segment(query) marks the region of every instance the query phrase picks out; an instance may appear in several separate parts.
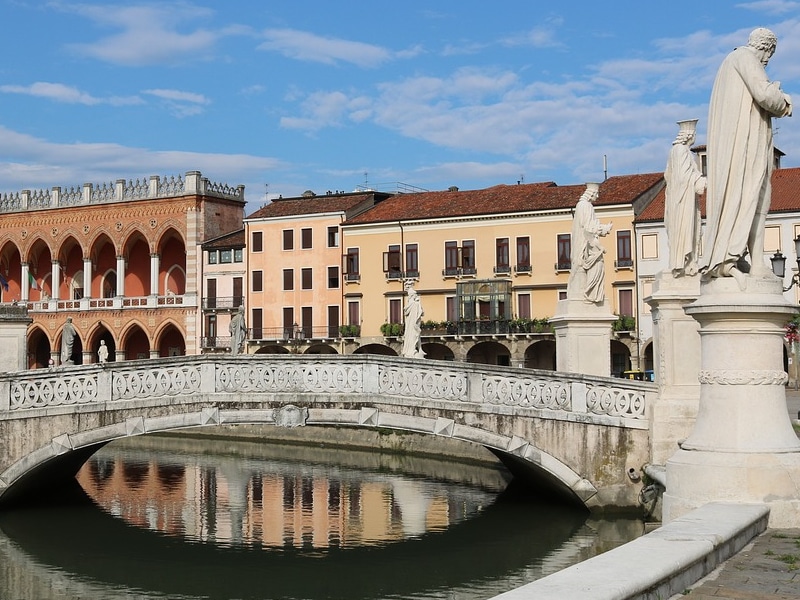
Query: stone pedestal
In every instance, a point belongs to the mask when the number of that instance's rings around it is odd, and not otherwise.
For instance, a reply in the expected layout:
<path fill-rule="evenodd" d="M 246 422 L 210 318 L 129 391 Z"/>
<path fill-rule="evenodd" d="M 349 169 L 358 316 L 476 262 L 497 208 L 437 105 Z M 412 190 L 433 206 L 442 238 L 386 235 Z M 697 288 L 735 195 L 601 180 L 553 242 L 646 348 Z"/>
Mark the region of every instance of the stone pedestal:
<path fill-rule="evenodd" d="M 654 326 L 654 361 L 655 379 L 659 389 L 658 399 L 653 405 L 650 419 L 651 425 L 651 460 L 653 464 L 664 465 L 669 457 L 678 449 L 678 444 L 689 436 L 697 416 L 700 393 L 700 385 L 698 379 L 700 368 L 700 346 L 699 323 L 683 311 L 685 307 L 698 299 L 700 292 L 699 276 L 675 278 L 670 272 L 666 271 L 656 275 L 652 295 L 645 300 L 651 307 Z"/>
<path fill-rule="evenodd" d="M 559 300 L 556 315 L 549 320 L 554 332 L 556 344 L 556 369 L 559 371 L 609 377 L 611 373 L 611 364 L 610 345 L 612 325 L 617 319 L 606 307 L 605 301 L 599 304 L 590 303 L 580 300 L 568 300 Z"/>
<path fill-rule="evenodd" d="M 786 375 L 782 367 L 784 325 L 795 312 L 795 307 L 784 300 L 780 282 L 770 274 L 762 278 L 746 277 L 746 290 L 741 291 L 733 278 L 720 278 L 701 284 L 701 297 L 684 310 L 700 324 L 701 351 L 700 398 L 697 420 L 691 433 L 666 464 L 667 485 L 663 509 L 664 521 L 668 522 L 706 503 L 716 501 L 765 503 L 771 507 L 769 527 L 800 527 L 800 441 L 792 428 L 786 408 L 785 391 Z"/>
<path fill-rule="evenodd" d="M 0 371 L 7 372 L 27 369 L 27 329 L 32 320 L 28 315 L 26 306 L 4 305 L 0 307 Z"/>

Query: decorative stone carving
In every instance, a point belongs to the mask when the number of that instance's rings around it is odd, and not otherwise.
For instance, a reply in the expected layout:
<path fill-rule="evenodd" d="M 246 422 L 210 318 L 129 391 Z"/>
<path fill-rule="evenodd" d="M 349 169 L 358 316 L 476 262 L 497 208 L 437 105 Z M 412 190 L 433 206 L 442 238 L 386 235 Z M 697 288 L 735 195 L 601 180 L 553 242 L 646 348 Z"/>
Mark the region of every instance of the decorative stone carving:
<path fill-rule="evenodd" d="M 499 376 L 495 377 L 484 377 L 482 387 L 482 401 L 488 403 L 544 409 L 561 410 L 571 411 L 571 387 L 569 382 L 555 382 L 551 381 Z"/>
<path fill-rule="evenodd" d="M 420 298 L 413 286 L 413 280 L 406 280 L 404 285 L 407 295 L 406 302 L 406 306 L 404 310 L 404 326 L 403 343 L 401 356 L 412 358 L 424 358 L 425 354 L 421 347 L 421 325 L 424 312 L 422 308 Z"/>
<path fill-rule="evenodd" d="M 701 384 L 736 385 L 785 385 L 788 381 L 788 375 L 785 371 L 767 370 L 751 370 L 747 371 L 731 370 L 700 370 L 698 379 Z"/>
<path fill-rule="evenodd" d="M 611 224 L 602 224 L 596 219 L 593 204 L 599 194 L 599 183 L 587 183 L 586 190 L 576 205 L 574 213 L 571 238 L 571 268 L 567 291 L 567 299 L 580 300 L 591 303 L 601 303 L 604 299 L 604 278 L 605 270 L 603 256 L 605 252 L 598 238 L 608 235 L 611 229 Z"/>
<path fill-rule="evenodd" d="M 468 380 L 465 374 L 452 372 L 444 372 L 427 369 L 393 368 L 380 368 L 378 383 L 380 393 L 401 396 L 442 400 L 469 401 L 469 389 Z"/>
<path fill-rule="evenodd" d="M 274 418 L 276 426 L 288 428 L 292 428 L 300 426 L 305 426 L 309 416 L 308 408 L 291 405 L 286 405 L 275 409 Z"/>
<path fill-rule="evenodd" d="M 184 367 L 172 367 L 149 369 L 138 371 L 115 371 L 112 378 L 113 400 L 124 400 L 151 397 L 173 396 L 199 392 L 201 380 L 199 365 L 189 365 Z"/>

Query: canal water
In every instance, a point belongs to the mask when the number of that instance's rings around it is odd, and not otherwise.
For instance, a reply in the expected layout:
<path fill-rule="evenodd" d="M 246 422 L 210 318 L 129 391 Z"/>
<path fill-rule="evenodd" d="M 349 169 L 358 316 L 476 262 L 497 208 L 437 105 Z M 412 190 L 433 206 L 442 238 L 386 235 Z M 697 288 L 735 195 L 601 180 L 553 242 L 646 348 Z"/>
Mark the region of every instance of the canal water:
<path fill-rule="evenodd" d="M 229 440 L 145 436 L 105 446 L 80 470 L 69 504 L 0 511 L 0 600 L 217 599 L 485 599 L 620 545 L 644 533 L 639 519 L 594 520 L 578 509 L 548 504 L 514 487 L 503 468 L 390 454 L 276 445 Z"/>

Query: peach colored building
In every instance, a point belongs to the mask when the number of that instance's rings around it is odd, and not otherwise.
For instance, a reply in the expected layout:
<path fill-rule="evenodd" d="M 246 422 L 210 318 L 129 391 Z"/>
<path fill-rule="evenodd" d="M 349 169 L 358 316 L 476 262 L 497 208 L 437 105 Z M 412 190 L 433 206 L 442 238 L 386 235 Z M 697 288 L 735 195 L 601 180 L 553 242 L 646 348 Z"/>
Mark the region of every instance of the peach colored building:
<path fill-rule="evenodd" d="M 244 228 L 202 243 L 202 316 L 200 346 L 202 352 L 229 352 L 231 345 L 230 324 L 233 316 L 245 304 L 244 283 L 247 279 Z"/>
<path fill-rule="evenodd" d="M 360 335 L 358 352 L 399 352 L 398 327 L 403 321 L 404 298 L 403 281 L 410 278 L 421 297 L 424 312 L 423 349 L 430 358 L 554 369 L 555 345 L 551 334 L 539 324 L 554 314 L 558 300 L 565 297 L 570 264 L 572 211 L 586 186 L 559 186 L 551 182 L 511 186 L 502 185 L 482 190 L 433 192 L 395 195 L 342 224 L 342 253 L 344 257 L 343 313 L 346 325 L 357 327 Z M 613 177 L 602 183 L 595 206 L 597 219 L 614 224 L 612 233 L 601 240 L 606 250 L 606 295 L 615 314 L 635 317 L 636 297 L 635 258 L 632 230 L 634 217 L 663 186 L 662 173 L 649 174 Z M 615 372 L 629 369 L 635 359 L 626 340 L 614 340 L 611 350 Z"/>
<path fill-rule="evenodd" d="M 317 196 L 309 192 L 305 197 L 275 200 L 247 217 L 244 222 L 247 247 L 247 322 L 249 330 L 248 352 L 340 352 L 342 317 L 342 294 L 340 226 L 342 222 L 370 208 L 389 195 L 375 192 L 363 192 Z"/>
<path fill-rule="evenodd" d="M 109 349 L 109 361 L 198 353 L 200 243 L 241 227 L 245 202 L 243 185 L 235 188 L 210 182 L 198 172 L 189 172 L 184 176 L 116 182 L 99 186 L 88 184 L 77 188 L 28 191 L 0 195 L 0 267 L 3 301 L 25 304 L 33 321 L 28 332 L 28 363 L 31 368 L 59 364 L 63 327 L 70 317 L 76 333 L 69 361 L 76 364 L 96 362 L 101 339 Z"/>

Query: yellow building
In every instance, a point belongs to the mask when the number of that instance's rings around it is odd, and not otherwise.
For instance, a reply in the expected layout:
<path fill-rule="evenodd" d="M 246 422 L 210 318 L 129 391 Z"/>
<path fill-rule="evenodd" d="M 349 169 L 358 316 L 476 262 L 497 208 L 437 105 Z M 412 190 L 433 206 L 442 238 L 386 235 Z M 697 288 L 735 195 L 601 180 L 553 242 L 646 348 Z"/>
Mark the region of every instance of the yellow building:
<path fill-rule="evenodd" d="M 411 279 L 424 307 L 423 350 L 432 358 L 555 369 L 555 343 L 544 321 L 554 314 L 558 300 L 565 298 L 570 262 L 572 211 L 586 186 L 559 186 L 549 182 L 519 185 L 502 185 L 481 190 L 432 192 L 396 195 L 342 224 L 343 280 L 342 311 L 346 324 L 359 328 L 360 335 L 358 352 L 397 353 L 403 317 L 404 280 Z M 594 206 L 599 221 L 613 224 L 612 234 L 602 239 L 606 252 L 606 296 L 615 314 L 634 317 L 636 304 L 635 259 L 632 234 L 634 217 L 664 185 L 661 173 L 612 177 L 600 185 L 600 195 Z M 619 342 L 611 350 L 615 372 L 632 368 L 629 347 Z"/>
<path fill-rule="evenodd" d="M 247 271 L 248 275 L 246 309 L 248 328 L 247 352 L 271 353 L 292 351 L 315 352 L 340 352 L 342 317 L 342 293 L 340 227 L 342 222 L 361 213 L 389 195 L 384 193 L 368 192 L 317 196 L 309 191 L 304 197 L 275 200 L 247 217 L 244 222 L 247 247 Z"/>

